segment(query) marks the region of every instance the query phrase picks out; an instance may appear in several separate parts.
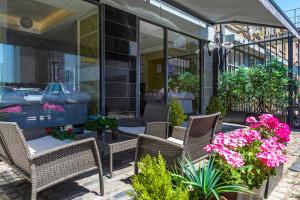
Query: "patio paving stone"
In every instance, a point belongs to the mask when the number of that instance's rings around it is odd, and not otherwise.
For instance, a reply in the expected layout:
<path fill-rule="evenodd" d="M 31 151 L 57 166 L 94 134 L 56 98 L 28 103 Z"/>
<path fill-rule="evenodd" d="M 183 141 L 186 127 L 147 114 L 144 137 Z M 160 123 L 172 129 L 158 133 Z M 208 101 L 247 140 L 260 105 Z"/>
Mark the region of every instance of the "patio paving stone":
<path fill-rule="evenodd" d="M 104 173 L 105 191 L 105 195 L 102 197 L 99 196 L 99 188 L 98 175 L 95 171 L 62 183 L 40 192 L 38 196 L 38 200 L 120 200 L 129 200 L 128 192 L 132 191 L 130 184 L 130 178 L 133 174 L 134 151 L 131 150 L 117 154 L 114 159 L 114 166 L 115 166 L 113 178 L 109 178 L 108 157 L 102 156 L 102 161 Z M 292 133 L 291 141 L 288 146 L 288 154 L 289 160 L 287 164 L 285 164 L 283 176 L 279 183 L 267 200 L 300 200 L 300 173 L 297 171 L 300 166 L 300 131 Z M 30 184 L 25 180 L 21 178 L 7 165 L 0 161 L 0 200 L 26 200 L 30 199 Z M 296 171 L 290 170 L 292 169 L 296 169 Z"/>

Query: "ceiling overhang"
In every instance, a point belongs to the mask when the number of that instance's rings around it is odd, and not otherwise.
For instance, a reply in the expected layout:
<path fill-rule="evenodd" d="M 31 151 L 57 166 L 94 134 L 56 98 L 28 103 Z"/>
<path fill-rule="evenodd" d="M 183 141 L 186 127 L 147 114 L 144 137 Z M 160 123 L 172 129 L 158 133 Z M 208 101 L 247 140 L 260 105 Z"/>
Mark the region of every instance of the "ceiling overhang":
<path fill-rule="evenodd" d="M 259 25 L 277 28 L 283 28 L 287 29 L 297 37 L 300 39 L 299 31 L 297 28 L 274 1 L 275 0 L 183 0 L 162 0 L 190 14 L 211 25 L 222 24 L 235 23 L 239 23 L 255 25 Z"/>

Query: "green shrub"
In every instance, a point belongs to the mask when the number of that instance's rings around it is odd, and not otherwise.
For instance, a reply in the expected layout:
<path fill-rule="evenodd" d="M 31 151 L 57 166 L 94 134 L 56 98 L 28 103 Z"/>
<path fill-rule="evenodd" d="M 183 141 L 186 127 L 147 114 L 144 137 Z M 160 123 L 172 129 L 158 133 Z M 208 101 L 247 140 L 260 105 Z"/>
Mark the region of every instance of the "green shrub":
<path fill-rule="evenodd" d="M 173 187 L 172 182 L 171 174 L 167 171 L 165 162 L 162 156 L 160 154 L 157 158 L 146 155 L 138 164 L 138 166 L 140 173 L 136 175 L 132 178 L 132 186 L 134 190 L 133 192 L 129 194 L 134 200 L 188 200 L 189 198 L 188 191 L 181 187 Z"/>
<path fill-rule="evenodd" d="M 225 72 L 219 77 L 218 92 L 219 97 L 224 100 L 228 109 L 236 108 L 245 104 L 249 104 L 253 110 L 257 110 L 258 107 L 260 112 L 266 112 L 275 114 L 279 111 L 285 112 L 286 108 L 288 105 L 288 93 L 289 83 L 294 96 L 295 95 L 299 84 L 293 79 L 289 78 L 287 67 L 283 66 L 282 63 L 276 60 L 272 60 L 265 65 L 256 65 L 249 68 L 245 67 L 239 67 L 234 70 Z"/>
<path fill-rule="evenodd" d="M 174 99 L 172 99 L 169 103 L 169 109 L 170 111 L 169 116 L 169 120 L 171 124 L 171 126 L 178 126 L 182 124 L 187 118 L 187 117 L 184 112 L 184 110 L 182 106 L 178 100 Z"/>
<path fill-rule="evenodd" d="M 226 109 L 223 102 L 217 97 L 212 97 L 210 100 L 210 101 L 206 109 L 206 114 L 213 114 L 219 112 L 221 112 L 221 114 L 220 118 L 223 119 L 225 115 L 227 110 Z"/>
<path fill-rule="evenodd" d="M 199 81 L 199 75 L 196 75 L 190 72 L 185 72 L 168 79 L 168 84 L 170 89 L 174 91 L 178 90 L 178 92 L 186 92 L 191 93 L 193 94 L 195 98 L 193 101 L 193 107 L 199 107 L 199 86 L 200 88 Z"/>

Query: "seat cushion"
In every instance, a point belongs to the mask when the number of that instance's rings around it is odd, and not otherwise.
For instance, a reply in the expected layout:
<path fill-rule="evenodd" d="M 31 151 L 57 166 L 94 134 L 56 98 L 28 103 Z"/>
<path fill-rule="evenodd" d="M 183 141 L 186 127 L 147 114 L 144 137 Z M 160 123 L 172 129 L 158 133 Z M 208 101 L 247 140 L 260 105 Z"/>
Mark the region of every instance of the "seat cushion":
<path fill-rule="evenodd" d="M 31 155 L 39 153 L 43 151 L 45 151 L 55 147 L 61 146 L 69 143 L 73 141 L 71 140 L 66 140 L 62 141 L 55 138 L 51 136 L 46 136 L 44 137 L 32 140 L 27 141 L 27 144 Z"/>
<path fill-rule="evenodd" d="M 143 126 L 139 127 L 119 127 L 118 130 L 124 133 L 132 134 L 136 135 L 140 134 L 144 134 L 145 130 L 145 127 Z"/>
<path fill-rule="evenodd" d="M 169 137 L 167 140 L 178 144 L 183 145 L 183 141 L 172 137 Z"/>

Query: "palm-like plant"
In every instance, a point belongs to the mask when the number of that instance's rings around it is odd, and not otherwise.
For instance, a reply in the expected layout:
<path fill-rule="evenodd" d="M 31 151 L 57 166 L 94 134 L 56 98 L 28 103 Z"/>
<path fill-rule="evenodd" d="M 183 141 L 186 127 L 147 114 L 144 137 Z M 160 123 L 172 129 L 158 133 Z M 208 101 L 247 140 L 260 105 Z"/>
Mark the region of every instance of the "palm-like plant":
<path fill-rule="evenodd" d="M 186 186 L 186 187 L 191 193 L 191 199 L 196 199 L 207 200 L 213 198 L 220 200 L 221 194 L 228 193 L 251 193 L 248 188 L 238 185 L 228 184 L 222 180 L 222 172 L 214 167 L 214 159 L 210 158 L 207 164 L 200 164 L 199 168 L 196 168 L 190 159 L 185 158 L 179 161 L 180 167 L 180 172 L 172 173 L 173 180 L 178 184 L 182 184 Z"/>

